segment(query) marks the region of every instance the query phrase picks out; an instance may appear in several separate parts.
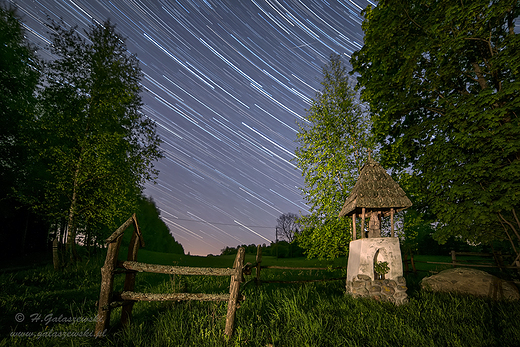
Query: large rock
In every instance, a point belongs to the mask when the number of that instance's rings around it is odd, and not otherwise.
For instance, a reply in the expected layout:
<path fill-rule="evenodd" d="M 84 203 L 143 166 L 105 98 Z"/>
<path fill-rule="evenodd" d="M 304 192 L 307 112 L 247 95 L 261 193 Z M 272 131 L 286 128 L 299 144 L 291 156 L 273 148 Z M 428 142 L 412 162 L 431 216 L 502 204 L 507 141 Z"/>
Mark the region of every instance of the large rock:
<path fill-rule="evenodd" d="M 488 297 L 495 299 L 503 299 L 516 300 L 520 299 L 520 294 L 517 287 L 513 284 L 502 280 L 486 272 L 474 269 L 461 267 L 445 270 L 433 276 L 424 278 L 421 282 L 421 287 L 432 291 L 453 292 Z"/>

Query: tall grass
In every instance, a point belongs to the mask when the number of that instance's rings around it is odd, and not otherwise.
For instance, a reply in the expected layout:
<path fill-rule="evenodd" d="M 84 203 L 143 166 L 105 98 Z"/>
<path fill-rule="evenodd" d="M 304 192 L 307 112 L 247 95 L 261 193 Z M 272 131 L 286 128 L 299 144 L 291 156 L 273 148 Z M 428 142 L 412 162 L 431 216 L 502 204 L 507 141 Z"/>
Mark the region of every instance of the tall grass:
<path fill-rule="evenodd" d="M 48 267 L 0 275 L 0 318 L 1 346 L 263 346 L 512 346 L 520 346 L 520 303 L 495 301 L 467 296 L 424 292 L 419 289 L 418 279 L 412 275 L 408 277 L 410 303 L 401 306 L 361 299 L 354 299 L 345 295 L 344 281 L 320 282 L 304 284 L 263 284 L 257 287 L 252 281 L 244 286 L 242 292 L 245 298 L 237 312 L 234 334 L 229 340 L 223 335 L 227 306 L 226 302 L 209 303 L 195 302 L 135 303 L 131 325 L 123 328 L 118 324 L 122 309 L 115 309 L 112 313 L 111 328 L 105 338 L 97 339 L 86 337 L 10 337 L 11 333 L 29 331 L 62 333 L 93 331 L 95 322 L 57 323 L 32 322 L 29 315 L 36 313 L 70 317 L 95 317 L 97 311 L 96 304 L 99 294 L 101 256 L 59 273 Z M 135 290 L 145 292 L 190 292 L 227 293 L 229 289 L 229 277 L 178 276 L 138 273 Z M 140 261 L 187 265 L 208 266 L 205 262 L 231 267 L 234 257 L 203 257 L 171 256 L 142 252 L 139 257 Z M 262 271 L 262 280 L 272 280 L 329 277 L 338 277 L 334 272 L 270 270 Z M 124 276 L 118 276 L 116 282 L 116 291 L 121 289 Z M 23 313 L 26 319 L 19 324 L 15 319 L 16 313 Z M 294 266 L 311 266 L 302 259 L 293 262 Z M 266 257 L 266 261 L 278 262 Z"/>

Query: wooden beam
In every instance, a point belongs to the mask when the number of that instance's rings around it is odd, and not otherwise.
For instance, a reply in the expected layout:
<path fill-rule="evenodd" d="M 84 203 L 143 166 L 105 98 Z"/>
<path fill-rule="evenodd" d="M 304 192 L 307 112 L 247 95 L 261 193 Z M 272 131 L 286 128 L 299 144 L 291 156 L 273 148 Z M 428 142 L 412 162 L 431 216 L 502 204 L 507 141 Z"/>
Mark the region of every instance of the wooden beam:
<path fill-rule="evenodd" d="M 134 270 L 140 272 L 146 272 L 167 274 L 186 275 L 197 275 L 220 276 L 231 276 L 235 273 L 235 269 L 225 268 L 214 268 L 192 267 L 171 266 L 167 265 L 162 265 L 142 263 L 133 261 L 125 261 L 119 264 L 127 270 Z"/>
<path fill-rule="evenodd" d="M 121 236 L 128 227 L 129 226 L 134 222 L 134 215 L 132 215 L 129 219 L 118 228 L 110 237 L 105 240 L 105 243 L 109 243 L 113 242 L 120 236 Z"/>
<path fill-rule="evenodd" d="M 110 242 L 107 251 L 106 259 L 104 265 L 101 269 L 101 282 L 100 295 L 98 303 L 98 317 L 95 329 L 95 337 L 102 337 L 110 325 L 110 305 L 112 296 L 114 281 L 114 270 L 116 266 L 120 246 L 122 238 L 120 237 L 116 237 L 114 242 Z"/>
<path fill-rule="evenodd" d="M 357 235 L 356 230 L 356 213 L 354 212 L 352 216 L 353 224 L 352 236 L 352 240 L 356 240 Z"/>
<path fill-rule="evenodd" d="M 229 298 L 229 294 L 216 294 L 194 293 L 140 293 L 125 291 L 116 296 L 116 300 L 119 299 L 127 301 L 188 301 L 192 300 L 199 301 L 227 301 Z"/>
<path fill-rule="evenodd" d="M 394 237 L 394 208 L 391 208 L 390 210 L 391 226 L 391 237 Z"/>
<path fill-rule="evenodd" d="M 262 253 L 261 246 L 259 245 L 257 246 L 256 265 L 256 284 L 259 285 L 260 283 L 260 273 L 261 269 Z"/>
<path fill-rule="evenodd" d="M 365 232 L 364 230 L 365 224 L 365 207 L 362 208 L 361 225 L 361 238 L 364 238 L 365 234 L 364 236 Z"/>
<path fill-rule="evenodd" d="M 144 242 L 141 234 L 140 233 L 135 214 L 133 215 L 134 225 L 134 231 L 132 235 L 128 250 L 127 259 L 129 261 L 137 261 L 137 254 L 140 246 L 144 246 Z M 130 321 L 132 316 L 133 302 L 130 302 L 123 305 L 121 316 L 121 321 L 122 325 L 127 325 Z M 134 272 L 127 272 L 125 276 L 124 291 L 131 292 L 134 290 L 136 273 Z"/>
<path fill-rule="evenodd" d="M 242 280 L 242 271 L 245 254 L 245 249 L 242 247 L 240 247 L 237 254 L 234 264 L 234 268 L 235 272 L 231 278 L 229 299 L 228 304 L 228 308 L 226 318 L 225 332 L 224 333 L 227 337 L 231 337 L 233 330 L 237 306 L 237 299 L 238 301 L 240 283 Z"/>

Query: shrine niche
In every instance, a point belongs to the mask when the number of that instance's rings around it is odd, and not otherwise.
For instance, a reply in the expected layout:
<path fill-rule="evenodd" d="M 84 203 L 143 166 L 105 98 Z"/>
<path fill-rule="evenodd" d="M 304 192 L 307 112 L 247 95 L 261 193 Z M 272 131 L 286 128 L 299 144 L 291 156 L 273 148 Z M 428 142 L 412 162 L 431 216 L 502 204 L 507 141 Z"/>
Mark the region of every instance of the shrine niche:
<path fill-rule="evenodd" d="M 399 241 L 394 232 L 394 214 L 411 206 L 411 202 L 402 189 L 383 168 L 379 163 L 372 159 L 369 152 L 368 160 L 361 169 L 359 177 L 341 211 L 339 217 L 352 217 L 352 240 L 349 247 L 346 288 L 348 293 L 355 297 L 369 297 L 377 300 L 393 302 L 397 304 L 407 302 L 406 281 L 403 276 L 402 263 Z M 381 237 L 381 217 L 390 217 L 390 237 Z M 359 216 L 361 218 L 360 239 L 357 239 L 358 230 L 356 226 L 356 220 Z M 365 218 L 369 218 L 368 228 L 365 228 Z"/>

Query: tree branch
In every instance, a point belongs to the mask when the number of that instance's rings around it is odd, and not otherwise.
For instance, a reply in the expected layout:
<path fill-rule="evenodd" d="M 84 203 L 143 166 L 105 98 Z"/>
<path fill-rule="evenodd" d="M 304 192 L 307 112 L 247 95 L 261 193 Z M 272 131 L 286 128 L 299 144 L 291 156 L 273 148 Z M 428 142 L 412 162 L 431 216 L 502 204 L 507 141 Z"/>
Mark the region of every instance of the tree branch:
<path fill-rule="evenodd" d="M 519 240 L 520 240 L 520 236 L 516 229 L 517 228 L 514 228 L 513 224 L 506 220 L 501 214 L 502 213 L 498 213 L 498 214 L 506 224 L 508 224 L 514 232 Z"/>
<path fill-rule="evenodd" d="M 505 232 L 508 238 L 515 253 L 516 254 L 518 255 L 519 253 L 517 251 L 513 241 L 510 235 L 507 231 L 507 228 L 499 217 L 499 220 L 504 229 Z"/>

